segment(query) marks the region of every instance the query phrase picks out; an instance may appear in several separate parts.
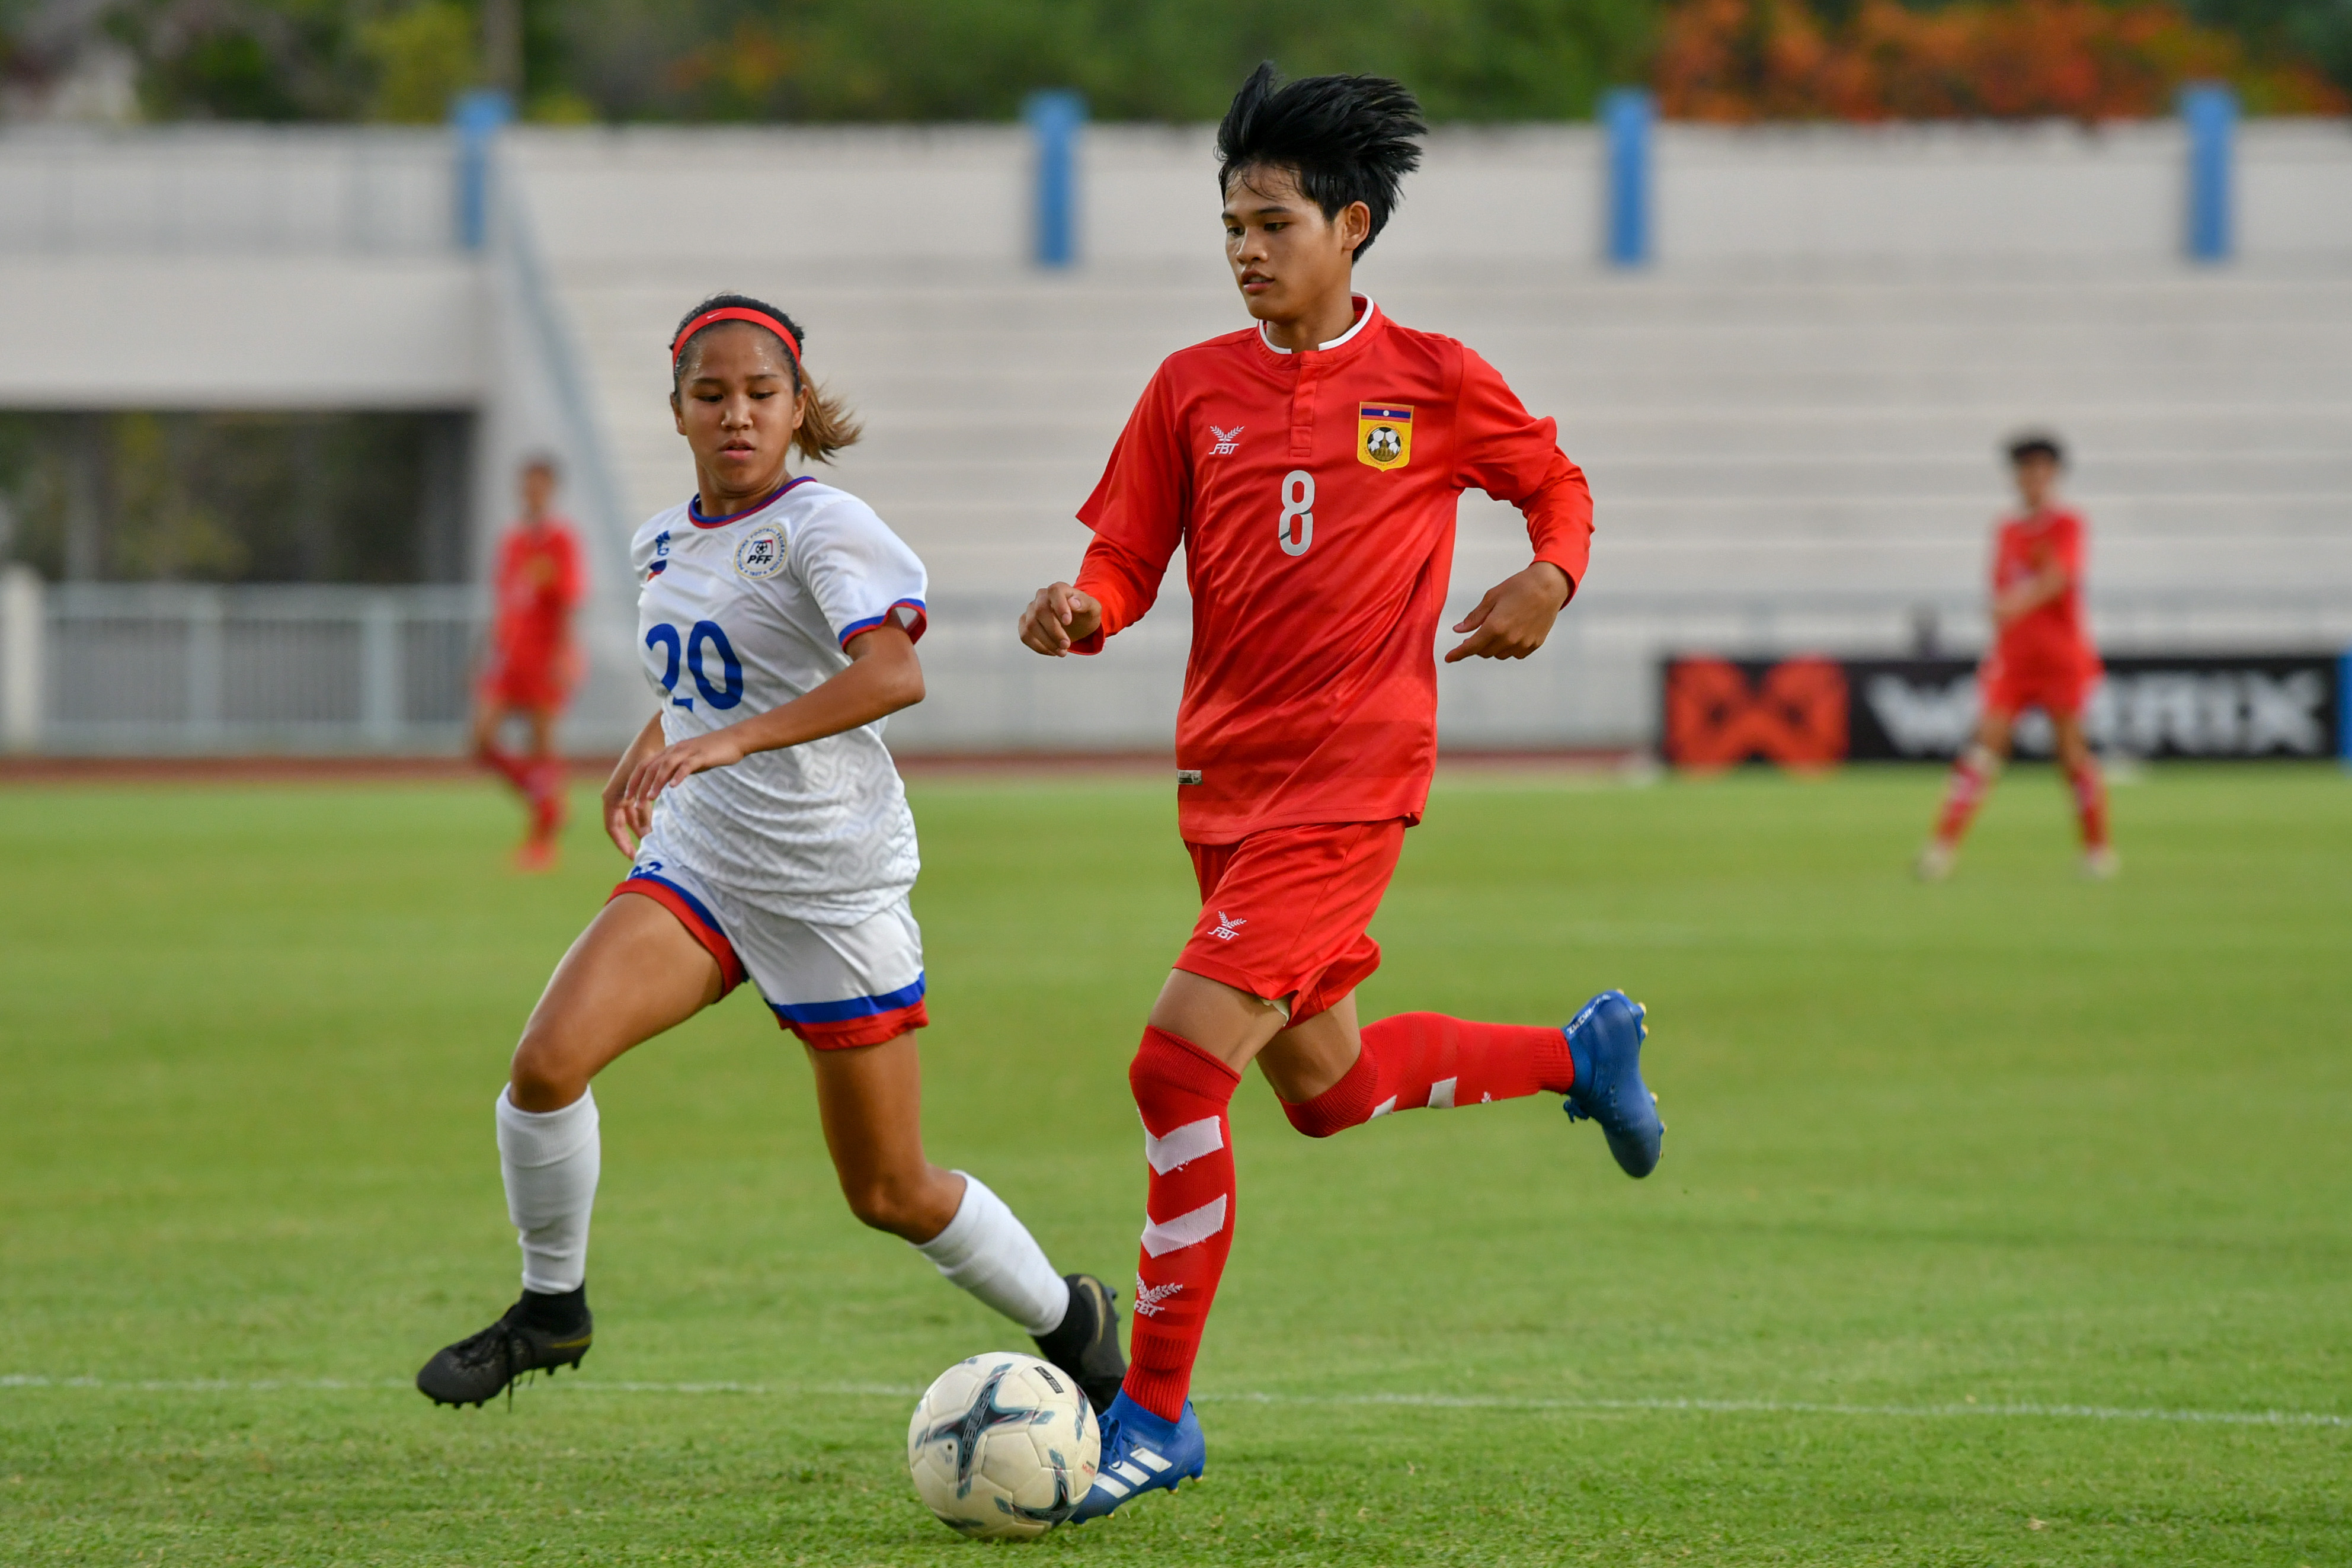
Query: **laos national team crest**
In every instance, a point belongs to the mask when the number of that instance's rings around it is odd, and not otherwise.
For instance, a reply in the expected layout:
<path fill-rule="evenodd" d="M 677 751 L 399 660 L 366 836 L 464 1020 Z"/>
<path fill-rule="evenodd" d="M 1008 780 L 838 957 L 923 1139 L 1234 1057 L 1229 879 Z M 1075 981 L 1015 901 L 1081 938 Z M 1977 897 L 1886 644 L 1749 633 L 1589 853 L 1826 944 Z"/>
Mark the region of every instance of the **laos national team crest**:
<path fill-rule="evenodd" d="M 1407 405 L 1366 403 L 1359 405 L 1359 458 L 1363 463 L 1383 471 L 1402 468 L 1410 462 L 1414 410 Z"/>
<path fill-rule="evenodd" d="M 772 577 L 782 569 L 786 556 L 786 540 L 783 529 L 774 524 L 764 524 L 751 531 L 739 543 L 734 555 L 734 566 L 740 575 L 751 580 L 761 580 Z"/>

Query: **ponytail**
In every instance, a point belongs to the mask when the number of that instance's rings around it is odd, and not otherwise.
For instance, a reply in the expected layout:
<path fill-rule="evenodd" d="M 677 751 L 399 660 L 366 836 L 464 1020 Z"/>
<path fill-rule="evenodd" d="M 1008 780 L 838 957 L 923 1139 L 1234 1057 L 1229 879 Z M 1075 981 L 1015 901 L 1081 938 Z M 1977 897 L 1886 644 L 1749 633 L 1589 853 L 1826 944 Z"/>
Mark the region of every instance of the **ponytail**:
<path fill-rule="evenodd" d="M 806 459 L 829 463 L 834 453 L 855 444 L 863 437 L 862 424 L 852 413 L 845 401 L 812 378 L 802 384 L 806 398 L 803 420 L 793 435 L 793 444 Z"/>

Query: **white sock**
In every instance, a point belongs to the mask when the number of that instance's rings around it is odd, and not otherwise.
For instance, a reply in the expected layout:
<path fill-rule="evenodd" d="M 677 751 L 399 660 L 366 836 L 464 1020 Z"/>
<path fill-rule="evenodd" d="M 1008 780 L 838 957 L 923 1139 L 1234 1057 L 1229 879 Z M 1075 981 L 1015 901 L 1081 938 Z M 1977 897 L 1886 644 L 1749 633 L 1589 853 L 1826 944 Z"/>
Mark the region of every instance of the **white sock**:
<path fill-rule="evenodd" d="M 517 1228 L 523 1257 L 522 1283 L 527 1290 L 551 1294 L 567 1292 L 583 1285 L 592 1208 L 601 1166 L 599 1118 L 592 1089 L 572 1104 L 551 1112 L 536 1113 L 518 1110 L 503 1089 L 497 1105 L 497 1137 L 510 1218 Z"/>
<path fill-rule="evenodd" d="M 967 1184 L 959 1208 L 946 1227 L 929 1241 L 913 1244 L 947 1279 L 1014 1321 L 1033 1336 L 1047 1332 L 1061 1324 L 1068 1307 L 1069 1290 L 1030 1233 L 1004 1202 L 977 1178 L 960 1171 Z"/>

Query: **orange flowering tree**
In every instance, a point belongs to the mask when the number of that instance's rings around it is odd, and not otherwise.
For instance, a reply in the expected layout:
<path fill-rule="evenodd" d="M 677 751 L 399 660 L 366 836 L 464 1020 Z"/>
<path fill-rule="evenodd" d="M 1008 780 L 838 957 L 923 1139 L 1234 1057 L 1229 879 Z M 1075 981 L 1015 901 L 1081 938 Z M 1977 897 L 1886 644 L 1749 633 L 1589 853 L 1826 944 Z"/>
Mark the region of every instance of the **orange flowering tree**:
<path fill-rule="evenodd" d="M 2236 86 L 2249 111 L 2259 113 L 2343 113 L 2346 93 L 2307 64 L 2255 59 L 2232 34 L 2199 26 L 2169 0 L 1965 0 L 1934 10 L 1914 10 L 1893 0 L 1859 0 L 1843 20 L 1831 20 L 1799 0 L 1682 0 L 1664 16 L 1653 78 L 1664 115 L 1720 122 L 1775 119 L 1897 120 L 1902 119 L 2068 117 L 2085 121 L 2164 114 L 2184 82 L 2218 79 Z"/>

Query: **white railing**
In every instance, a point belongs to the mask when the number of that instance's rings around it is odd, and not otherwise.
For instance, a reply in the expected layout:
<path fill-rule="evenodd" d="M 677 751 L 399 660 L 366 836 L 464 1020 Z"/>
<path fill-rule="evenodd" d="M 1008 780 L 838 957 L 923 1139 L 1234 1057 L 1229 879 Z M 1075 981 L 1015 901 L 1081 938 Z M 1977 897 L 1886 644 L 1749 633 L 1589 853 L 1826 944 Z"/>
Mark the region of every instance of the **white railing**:
<path fill-rule="evenodd" d="M 478 619 L 476 594 L 467 588 L 73 584 L 43 594 L 37 719 L 29 728 L 39 749 L 57 752 L 443 752 L 457 748 L 463 733 Z"/>
<path fill-rule="evenodd" d="M 479 595 L 470 588 L 70 584 L 42 589 L 19 571 L 0 581 L 0 742 L 59 753 L 453 752 L 462 745 L 481 623 Z M 1920 652 L 1931 616 L 1938 653 L 1970 654 L 1984 641 L 1981 601 L 1973 595 L 1828 594 L 1773 596 L 1595 594 L 1563 616 L 1548 648 L 1530 661 L 1441 667 L 1441 740 L 1457 750 L 1551 750 L 1647 746 L 1655 736 L 1657 661 L 1677 650 L 1760 657 L 1811 650 L 1863 656 Z M 1019 600 L 949 595 L 934 599 L 923 650 L 929 696 L 891 722 L 891 743 L 907 753 L 1164 752 L 1170 744 L 1189 644 L 1187 605 L 1174 595 L 1097 658 L 1048 661 L 1026 651 L 1013 636 Z M 2094 598 L 2094 621 L 2108 651 L 2340 650 L 2352 646 L 2352 602 L 2322 594 L 2117 592 Z M 648 696 L 617 691 L 622 722 L 574 728 L 575 748 L 607 750 L 652 710 Z"/>

